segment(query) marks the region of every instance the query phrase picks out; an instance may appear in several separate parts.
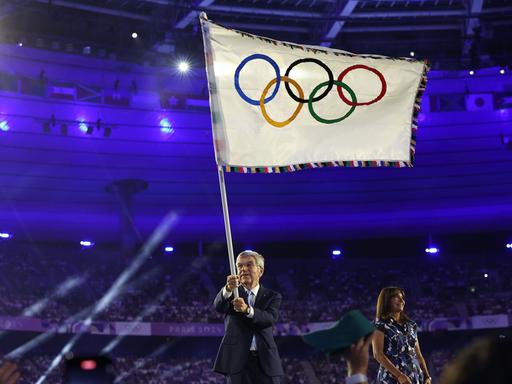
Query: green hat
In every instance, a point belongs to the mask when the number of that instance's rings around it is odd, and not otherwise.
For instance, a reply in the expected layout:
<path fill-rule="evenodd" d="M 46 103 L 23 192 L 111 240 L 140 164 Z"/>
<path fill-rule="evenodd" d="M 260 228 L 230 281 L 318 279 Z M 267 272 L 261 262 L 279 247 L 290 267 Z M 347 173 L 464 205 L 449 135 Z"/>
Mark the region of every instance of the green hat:
<path fill-rule="evenodd" d="M 302 336 L 304 341 L 308 344 L 320 350 L 327 352 L 332 352 L 346 348 L 361 338 L 371 334 L 375 328 L 373 324 L 366 319 L 360 311 L 356 310 L 351 310 L 341 317 L 333 326 L 329 328 L 308 333 Z"/>

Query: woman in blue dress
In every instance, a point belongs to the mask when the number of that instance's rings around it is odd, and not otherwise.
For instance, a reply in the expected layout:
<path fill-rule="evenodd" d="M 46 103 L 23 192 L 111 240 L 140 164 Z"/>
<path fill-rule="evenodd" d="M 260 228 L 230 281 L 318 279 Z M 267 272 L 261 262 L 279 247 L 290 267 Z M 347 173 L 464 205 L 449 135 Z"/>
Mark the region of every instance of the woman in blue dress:
<path fill-rule="evenodd" d="M 387 287 L 382 289 L 377 300 L 375 330 L 372 342 L 373 355 L 380 365 L 377 378 L 377 383 L 382 384 L 431 384 L 431 379 L 424 359 L 421 353 L 417 333 L 417 325 L 404 313 L 405 295 L 403 289 L 396 287 Z"/>

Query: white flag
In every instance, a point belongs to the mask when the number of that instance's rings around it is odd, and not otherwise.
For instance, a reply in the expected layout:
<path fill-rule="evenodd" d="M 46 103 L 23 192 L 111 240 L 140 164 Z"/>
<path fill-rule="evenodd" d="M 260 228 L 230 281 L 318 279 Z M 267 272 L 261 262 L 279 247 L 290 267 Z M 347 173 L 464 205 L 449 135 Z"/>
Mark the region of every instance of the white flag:
<path fill-rule="evenodd" d="M 407 58 L 391 58 L 374 55 L 356 55 L 348 52 L 322 47 L 306 46 L 274 40 L 226 28 L 210 22 L 203 13 L 201 19 L 208 77 L 215 151 L 217 164 L 224 166 L 227 171 L 246 172 L 282 172 L 327 166 L 412 166 L 416 139 L 416 119 L 426 82 L 427 63 Z"/>

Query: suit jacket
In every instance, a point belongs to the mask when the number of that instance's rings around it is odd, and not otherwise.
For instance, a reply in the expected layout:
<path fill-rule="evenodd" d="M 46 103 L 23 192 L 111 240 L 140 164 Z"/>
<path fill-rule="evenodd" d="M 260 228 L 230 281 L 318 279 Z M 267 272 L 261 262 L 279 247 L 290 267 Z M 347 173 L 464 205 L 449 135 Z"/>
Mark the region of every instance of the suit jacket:
<path fill-rule="evenodd" d="M 225 334 L 220 345 L 214 365 L 214 371 L 227 375 L 234 374 L 241 371 L 247 362 L 253 335 L 255 336 L 261 368 L 268 376 L 283 376 L 283 371 L 276 344 L 273 337 L 273 326 L 278 321 L 279 309 L 282 299 L 281 294 L 261 286 L 255 299 L 253 318 L 249 318 L 244 314 L 235 312 L 232 303 L 233 295 L 225 300 L 222 294 L 222 288 L 214 300 L 214 306 L 217 311 L 224 314 Z M 244 298 L 245 302 L 248 302 L 245 289 L 240 285 L 239 290 L 239 296 Z"/>

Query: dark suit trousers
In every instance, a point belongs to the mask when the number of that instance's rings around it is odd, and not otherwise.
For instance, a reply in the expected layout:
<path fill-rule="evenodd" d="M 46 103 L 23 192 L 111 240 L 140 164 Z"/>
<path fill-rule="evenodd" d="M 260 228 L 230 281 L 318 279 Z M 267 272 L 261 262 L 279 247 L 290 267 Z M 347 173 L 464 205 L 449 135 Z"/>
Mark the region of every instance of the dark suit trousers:
<path fill-rule="evenodd" d="M 261 368 L 258 358 L 258 356 L 251 353 L 246 364 L 244 368 L 241 372 L 232 375 L 228 375 L 227 380 L 227 384 L 283 384 L 282 376 L 269 376 L 265 374 Z"/>

